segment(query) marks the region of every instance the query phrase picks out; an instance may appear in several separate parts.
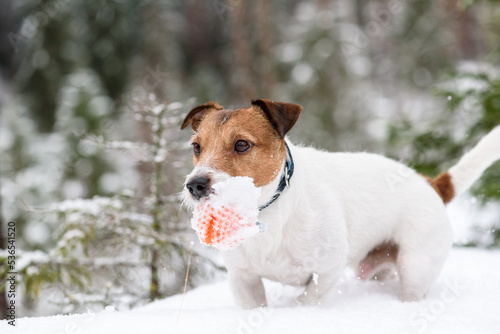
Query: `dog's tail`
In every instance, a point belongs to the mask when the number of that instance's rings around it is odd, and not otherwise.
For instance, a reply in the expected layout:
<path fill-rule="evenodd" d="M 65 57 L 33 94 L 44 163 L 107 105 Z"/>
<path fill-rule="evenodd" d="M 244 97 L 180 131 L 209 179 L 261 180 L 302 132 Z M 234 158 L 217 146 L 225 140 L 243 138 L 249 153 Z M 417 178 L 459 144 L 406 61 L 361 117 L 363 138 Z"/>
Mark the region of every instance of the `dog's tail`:
<path fill-rule="evenodd" d="M 484 171 L 496 161 L 500 159 L 500 126 L 496 126 L 491 132 L 481 139 L 477 145 L 463 156 L 456 165 L 451 168 L 446 172 L 432 179 L 429 179 L 429 182 L 442 198 L 444 203 L 449 203 L 454 197 L 463 193 L 481 176 Z"/>

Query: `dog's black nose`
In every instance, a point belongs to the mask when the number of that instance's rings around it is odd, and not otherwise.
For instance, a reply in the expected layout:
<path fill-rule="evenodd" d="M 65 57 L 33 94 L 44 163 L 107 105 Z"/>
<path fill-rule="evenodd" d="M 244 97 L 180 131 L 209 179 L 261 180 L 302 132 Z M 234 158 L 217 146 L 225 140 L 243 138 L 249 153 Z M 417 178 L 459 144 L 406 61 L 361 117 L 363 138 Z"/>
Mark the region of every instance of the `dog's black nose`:
<path fill-rule="evenodd" d="M 210 181 L 208 178 L 204 177 L 198 177 L 190 180 L 186 185 L 187 188 L 193 197 L 199 199 L 208 195 L 209 185 Z"/>

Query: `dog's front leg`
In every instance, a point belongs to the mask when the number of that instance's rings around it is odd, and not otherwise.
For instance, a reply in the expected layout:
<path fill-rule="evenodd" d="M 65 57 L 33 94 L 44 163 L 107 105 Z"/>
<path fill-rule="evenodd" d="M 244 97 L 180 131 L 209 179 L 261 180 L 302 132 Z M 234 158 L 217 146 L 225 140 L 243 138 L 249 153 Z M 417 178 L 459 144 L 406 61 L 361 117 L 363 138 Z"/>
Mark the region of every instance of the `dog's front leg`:
<path fill-rule="evenodd" d="M 267 306 L 265 291 L 261 277 L 255 275 L 249 271 L 237 269 L 228 269 L 228 280 L 234 297 L 237 304 L 243 308 L 248 309 Z"/>
<path fill-rule="evenodd" d="M 303 294 L 298 297 L 298 301 L 303 305 L 319 305 L 321 299 L 334 285 L 338 279 L 339 275 L 330 273 L 320 275 L 315 273 L 313 273 L 309 281 Z"/>

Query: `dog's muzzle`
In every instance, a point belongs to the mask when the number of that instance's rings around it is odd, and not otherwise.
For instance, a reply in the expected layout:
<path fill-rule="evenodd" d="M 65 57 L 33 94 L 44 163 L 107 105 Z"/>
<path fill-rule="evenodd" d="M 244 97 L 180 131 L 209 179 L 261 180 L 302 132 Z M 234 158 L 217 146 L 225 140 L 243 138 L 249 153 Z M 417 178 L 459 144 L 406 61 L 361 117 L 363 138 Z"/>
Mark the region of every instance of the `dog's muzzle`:
<path fill-rule="evenodd" d="M 209 193 L 210 180 L 206 177 L 194 177 L 186 183 L 186 187 L 191 195 L 196 199 L 200 199 L 207 196 Z"/>
<path fill-rule="evenodd" d="M 192 172 L 186 177 L 186 182 L 181 197 L 185 205 L 192 207 L 198 205 L 200 200 L 209 196 L 213 192 L 212 185 L 228 180 L 230 176 L 223 172 L 218 171 L 206 166 L 199 166 L 194 168 Z"/>

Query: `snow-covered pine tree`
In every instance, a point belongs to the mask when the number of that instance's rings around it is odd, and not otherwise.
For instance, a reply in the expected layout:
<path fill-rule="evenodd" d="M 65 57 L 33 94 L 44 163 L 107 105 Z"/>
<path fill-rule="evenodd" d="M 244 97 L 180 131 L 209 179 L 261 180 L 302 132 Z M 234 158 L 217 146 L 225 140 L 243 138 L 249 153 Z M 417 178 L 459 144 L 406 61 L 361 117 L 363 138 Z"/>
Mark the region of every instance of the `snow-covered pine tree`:
<path fill-rule="evenodd" d="M 130 155 L 151 168 L 142 168 L 151 174 L 143 176 L 147 187 L 146 191 L 123 190 L 120 194 L 108 197 L 98 196 L 88 199 L 70 199 L 50 205 L 42 209 L 32 209 L 31 214 L 40 215 L 58 226 L 55 233 L 56 245 L 47 252 L 38 251 L 28 252 L 17 251 L 17 271 L 27 296 L 32 298 L 52 296 L 50 300 L 59 304 L 61 312 L 71 312 L 110 305 L 119 308 L 129 308 L 165 296 L 180 292 L 183 285 L 188 252 L 193 252 L 197 260 L 190 274 L 211 274 L 214 268 L 221 269 L 216 263 L 193 250 L 191 244 L 194 236 L 181 209 L 176 192 L 165 193 L 166 174 L 174 175 L 177 180 L 183 179 L 179 169 L 184 166 L 187 144 L 178 137 L 182 103 L 161 104 L 152 95 L 147 102 L 135 106 L 132 113 L 135 120 L 146 125 L 151 136 L 150 142 L 120 141 L 109 141 L 100 136 L 88 136 L 84 145 L 93 145 L 98 148 Z M 1 265 L 0 274 L 6 271 L 8 267 Z M 3 265 L 6 254 L 2 253 L 0 259 Z"/>

